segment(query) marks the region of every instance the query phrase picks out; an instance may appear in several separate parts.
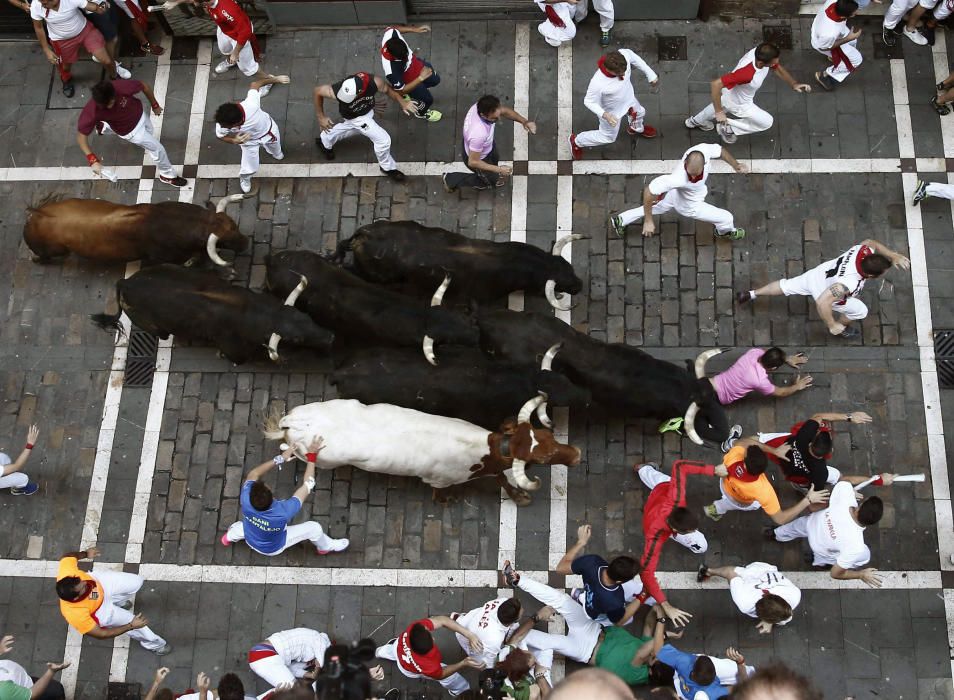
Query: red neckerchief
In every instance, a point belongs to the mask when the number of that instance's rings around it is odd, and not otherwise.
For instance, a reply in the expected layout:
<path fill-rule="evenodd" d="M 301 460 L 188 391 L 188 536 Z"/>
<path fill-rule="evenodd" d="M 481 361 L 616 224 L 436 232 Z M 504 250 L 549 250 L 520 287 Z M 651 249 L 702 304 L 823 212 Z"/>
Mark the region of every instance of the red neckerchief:
<path fill-rule="evenodd" d="M 702 172 L 698 175 L 694 176 L 690 174 L 687 167 L 684 161 L 684 168 L 686 171 L 687 177 L 691 183 L 697 183 L 702 180 L 705 174 L 704 167 Z"/>
<path fill-rule="evenodd" d="M 544 9 L 547 18 L 550 22 L 552 24 L 558 28 L 565 28 L 565 23 L 559 16 L 555 10 L 551 5 L 547 4 Z"/>
<path fill-rule="evenodd" d="M 729 476 L 736 480 L 748 483 L 755 482 L 760 476 L 750 474 L 747 470 L 744 461 L 739 461 L 727 466 Z"/>
<path fill-rule="evenodd" d="M 834 3 L 825 8 L 825 13 L 828 18 L 835 22 L 841 23 L 845 22 L 849 18 L 838 15 L 835 9 L 836 7 L 836 3 Z"/>
<path fill-rule="evenodd" d="M 612 78 L 617 78 L 624 81 L 625 75 L 618 75 L 609 71 L 605 67 L 605 61 L 606 57 L 604 56 L 598 60 L 598 67 L 601 72 L 606 76 Z"/>

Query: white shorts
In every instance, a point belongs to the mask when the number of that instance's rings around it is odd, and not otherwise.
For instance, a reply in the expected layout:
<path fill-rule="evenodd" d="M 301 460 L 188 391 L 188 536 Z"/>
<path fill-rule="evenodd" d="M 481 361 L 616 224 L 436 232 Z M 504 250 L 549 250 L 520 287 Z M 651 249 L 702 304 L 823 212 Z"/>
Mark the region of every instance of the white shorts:
<path fill-rule="evenodd" d="M 782 291 L 786 296 L 797 295 L 810 296 L 816 299 L 826 292 L 831 285 L 823 269 L 815 268 L 796 277 L 779 280 L 779 285 Z"/>

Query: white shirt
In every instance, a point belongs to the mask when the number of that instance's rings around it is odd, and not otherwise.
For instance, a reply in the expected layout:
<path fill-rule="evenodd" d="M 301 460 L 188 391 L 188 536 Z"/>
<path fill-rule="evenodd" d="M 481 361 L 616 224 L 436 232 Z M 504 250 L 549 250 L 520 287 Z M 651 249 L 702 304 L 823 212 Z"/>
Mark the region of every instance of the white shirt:
<path fill-rule="evenodd" d="M 814 298 L 817 299 L 836 283 L 844 285 L 848 292 L 848 296 L 855 297 L 861 294 L 866 281 L 860 270 L 861 261 L 875 252 L 866 245 L 859 244 L 854 246 L 837 258 L 825 262 L 808 271 L 806 275 Z"/>
<path fill-rule="evenodd" d="M 32 678 L 22 666 L 13 661 L 4 659 L 0 661 L 0 681 L 11 681 L 20 686 L 27 688 L 32 688 L 34 684 Z"/>
<path fill-rule="evenodd" d="M 272 119 L 268 113 L 261 109 L 261 95 L 257 89 L 250 89 L 245 100 L 239 103 L 245 117 L 243 123 L 237 127 L 226 129 L 216 123 L 215 130 L 218 138 L 229 135 L 236 135 L 240 133 L 248 133 L 252 141 L 266 137 L 271 133 Z"/>
<path fill-rule="evenodd" d="M 397 38 L 404 42 L 408 49 L 408 56 L 406 61 L 406 65 L 410 66 L 414 56 L 409 44 L 404 38 L 400 31 L 393 27 L 388 27 L 383 34 L 381 44 L 382 49 L 391 38 Z M 386 76 L 392 72 L 391 62 L 381 54 L 381 59 L 383 70 L 383 75 Z"/>
<path fill-rule="evenodd" d="M 493 666 L 508 634 L 518 626 L 518 624 L 504 625 L 498 620 L 497 609 L 509 598 L 499 598 L 490 601 L 481 607 L 476 608 L 457 618 L 456 622 L 479 637 L 484 647 L 483 651 L 479 658 L 484 661 L 488 668 Z M 457 632 L 456 637 L 462 649 L 470 656 L 471 652 L 469 641 Z"/>
<path fill-rule="evenodd" d="M 86 6 L 88 0 L 60 0 L 58 10 L 48 10 L 42 6 L 39 0 L 32 0 L 30 8 L 30 15 L 32 19 L 45 21 L 49 38 L 55 41 L 67 40 L 78 36 L 84 29 L 87 23 L 86 17 L 80 10 Z"/>
<path fill-rule="evenodd" d="M 294 662 L 309 662 L 315 659 L 319 665 L 323 665 L 326 651 L 330 645 L 330 640 L 327 634 L 308 628 L 295 628 L 271 634 L 267 639 L 282 659 L 286 666 L 290 666 Z"/>
<path fill-rule="evenodd" d="M 742 57 L 734 69 L 728 74 L 722 77 L 723 81 L 728 79 L 737 84 L 723 91 L 723 98 L 736 105 L 747 104 L 753 102 L 756 93 L 772 69 L 767 65 L 760 68 L 756 66 L 755 47 Z"/>
<path fill-rule="evenodd" d="M 857 505 L 853 486 L 847 482 L 838 482 L 831 491 L 828 508 L 808 515 L 808 540 L 812 550 L 834 560 L 838 566 L 847 569 L 855 569 L 865 566 L 870 560 L 871 555 L 863 537 L 864 529 L 853 518 L 849 510 Z"/>
<path fill-rule="evenodd" d="M 730 580 L 730 589 L 732 598 L 736 605 L 742 613 L 751 617 L 757 617 L 756 610 L 756 605 L 759 600 L 766 595 L 771 594 L 779 596 L 789 604 L 793 610 L 797 607 L 801 599 L 801 591 L 773 565 L 761 562 L 754 562 L 745 567 L 735 567 L 735 573 L 739 576 Z M 782 625 L 787 624 L 792 618 L 786 620 L 777 624 Z"/>
<path fill-rule="evenodd" d="M 631 79 L 633 65 L 641 70 L 649 82 L 657 81 L 657 75 L 644 60 L 631 50 L 627 49 L 619 49 L 619 53 L 628 61 L 626 71 L 622 78 L 607 76 L 599 67 L 591 79 L 584 100 L 584 105 L 600 118 L 605 111 L 619 118 L 625 115 L 636 102 L 634 89 Z"/>
<path fill-rule="evenodd" d="M 836 22 L 826 15 L 826 11 L 828 7 L 835 4 L 836 0 L 828 0 L 817 14 L 813 22 L 811 32 L 811 45 L 817 50 L 828 51 L 836 41 L 850 33 L 846 22 Z"/>
<path fill-rule="evenodd" d="M 710 160 L 721 157 L 722 153 L 722 145 L 711 143 L 704 143 L 692 147 L 686 151 L 671 174 L 654 178 L 648 185 L 650 192 L 654 195 L 659 196 L 677 188 L 684 199 L 702 201 L 707 193 L 706 181 L 710 171 Z M 685 159 L 694 151 L 701 153 L 704 159 L 704 165 L 702 177 L 698 182 L 691 182 L 685 169 Z"/>

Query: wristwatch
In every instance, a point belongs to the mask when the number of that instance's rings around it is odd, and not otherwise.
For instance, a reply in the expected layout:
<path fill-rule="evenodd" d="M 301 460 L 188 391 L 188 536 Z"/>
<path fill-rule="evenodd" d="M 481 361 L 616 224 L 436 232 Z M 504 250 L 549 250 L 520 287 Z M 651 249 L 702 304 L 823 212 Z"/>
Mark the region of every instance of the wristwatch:
<path fill-rule="evenodd" d="M 276 455 L 273 459 L 273 463 L 278 466 L 282 465 L 287 460 L 281 455 Z"/>
<path fill-rule="evenodd" d="M 664 617 L 658 617 L 656 620 L 656 624 L 660 624 L 660 623 L 664 624 L 668 623 L 668 618 Z"/>
<path fill-rule="evenodd" d="M 849 413 L 846 413 L 846 421 L 848 422 L 852 422 L 852 415 L 849 411 Z"/>

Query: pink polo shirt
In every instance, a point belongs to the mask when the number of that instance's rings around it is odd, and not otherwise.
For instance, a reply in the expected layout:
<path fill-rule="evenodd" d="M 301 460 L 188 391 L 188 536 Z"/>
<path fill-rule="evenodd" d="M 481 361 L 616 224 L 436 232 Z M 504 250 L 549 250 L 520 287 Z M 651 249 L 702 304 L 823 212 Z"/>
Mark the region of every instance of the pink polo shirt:
<path fill-rule="evenodd" d="M 756 348 L 746 352 L 728 369 L 712 378 L 720 403 L 726 405 L 742 398 L 752 391 L 757 391 L 765 395 L 771 395 L 775 390 L 775 385 L 769 380 L 767 371 L 758 361 L 766 351 Z"/>
<path fill-rule="evenodd" d="M 463 133 L 463 140 L 465 149 L 468 153 L 475 152 L 479 153 L 481 159 L 485 158 L 493 149 L 495 124 L 489 123 L 482 119 L 478 113 L 476 103 L 469 110 L 464 120 Z"/>

